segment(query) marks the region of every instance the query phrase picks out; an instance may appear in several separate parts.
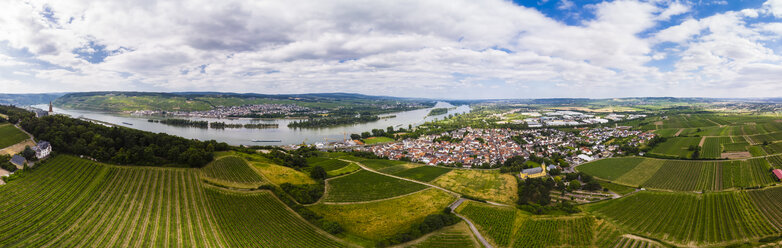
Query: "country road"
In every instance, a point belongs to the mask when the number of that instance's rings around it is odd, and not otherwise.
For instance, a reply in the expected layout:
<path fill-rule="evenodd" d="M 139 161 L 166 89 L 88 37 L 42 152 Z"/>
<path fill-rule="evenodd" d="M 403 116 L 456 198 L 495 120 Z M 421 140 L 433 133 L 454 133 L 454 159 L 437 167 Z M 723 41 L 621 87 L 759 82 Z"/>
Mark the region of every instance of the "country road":
<path fill-rule="evenodd" d="M 416 183 L 428 186 L 434 188 L 442 190 L 459 198 L 453 203 L 449 207 L 454 210 L 466 200 L 465 198 L 461 198 L 461 194 L 448 190 L 438 186 L 427 183 L 414 180 L 393 175 L 377 171 L 365 166 L 365 165 L 356 161 L 341 159 L 340 160 L 347 162 L 351 162 L 355 163 L 365 170 L 391 177 L 398 179 Z M 470 220 L 456 213 L 455 211 L 452 211 L 454 214 L 462 219 L 467 223 L 477 239 L 482 243 L 484 247 L 489 248 L 493 248 L 493 246 L 485 239 L 474 225 Z M 503 205 L 503 204 L 494 203 L 494 204 Z"/>

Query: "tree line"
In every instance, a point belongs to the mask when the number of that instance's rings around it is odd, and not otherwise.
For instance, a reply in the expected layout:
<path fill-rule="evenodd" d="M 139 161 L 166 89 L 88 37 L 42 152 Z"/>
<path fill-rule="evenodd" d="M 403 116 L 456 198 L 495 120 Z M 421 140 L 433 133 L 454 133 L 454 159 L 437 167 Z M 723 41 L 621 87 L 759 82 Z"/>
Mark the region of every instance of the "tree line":
<path fill-rule="evenodd" d="M 21 123 L 21 127 L 33 135 L 39 140 L 48 140 L 55 151 L 91 157 L 99 161 L 127 165 L 143 165 L 150 166 L 173 165 L 183 165 L 191 167 L 201 167 L 213 159 L 212 152 L 228 150 L 229 146 L 225 143 L 219 143 L 213 140 L 207 141 L 192 140 L 170 135 L 163 133 L 154 133 L 121 127 L 109 127 L 60 115 L 37 118 L 26 118 Z"/>

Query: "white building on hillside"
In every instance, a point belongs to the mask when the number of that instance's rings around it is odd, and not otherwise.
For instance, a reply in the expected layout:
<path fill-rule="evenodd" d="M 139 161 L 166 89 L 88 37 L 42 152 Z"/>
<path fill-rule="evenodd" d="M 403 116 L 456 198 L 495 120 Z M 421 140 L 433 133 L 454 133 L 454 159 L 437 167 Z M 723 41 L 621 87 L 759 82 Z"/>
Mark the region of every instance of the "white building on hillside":
<path fill-rule="evenodd" d="M 36 159 L 41 159 L 46 157 L 51 153 L 52 149 L 51 145 L 49 142 L 45 141 L 41 141 L 34 147 L 33 148 L 36 154 Z"/>

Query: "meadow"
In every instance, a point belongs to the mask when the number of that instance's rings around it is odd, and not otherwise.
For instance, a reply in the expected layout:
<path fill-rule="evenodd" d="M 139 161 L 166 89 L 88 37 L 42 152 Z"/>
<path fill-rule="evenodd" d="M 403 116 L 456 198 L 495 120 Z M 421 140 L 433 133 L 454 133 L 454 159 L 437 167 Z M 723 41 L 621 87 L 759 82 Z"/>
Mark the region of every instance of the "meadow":
<path fill-rule="evenodd" d="M 471 170 L 455 169 L 438 177 L 432 182 L 433 184 L 453 191 L 461 194 L 491 201 L 509 204 L 514 204 L 518 198 L 517 194 L 518 190 L 518 186 L 514 177 L 509 174 L 502 174 L 495 170 L 490 171 L 480 170 Z"/>
<path fill-rule="evenodd" d="M 384 199 L 407 194 L 426 189 L 428 186 L 421 184 L 402 180 L 390 177 L 373 172 L 364 170 L 348 175 L 327 181 L 327 191 L 323 200 L 325 202 L 357 202 Z"/>
<path fill-rule="evenodd" d="M 339 204 L 327 204 L 321 203 L 307 207 L 316 213 L 322 215 L 325 219 L 339 223 L 349 233 L 368 240 L 378 241 L 409 229 L 415 224 L 421 222 L 427 215 L 437 213 L 454 201 L 456 197 L 437 189 L 430 189 L 413 194 L 388 200 L 365 203 Z"/>
<path fill-rule="evenodd" d="M 394 140 L 394 139 L 387 137 L 372 137 L 364 139 L 363 138 L 363 142 L 368 145 L 372 145 L 375 144 L 393 142 Z"/>
<path fill-rule="evenodd" d="M 422 166 L 413 168 L 394 173 L 394 175 L 406 178 L 424 182 L 429 182 L 437 178 L 442 175 L 447 173 L 451 171 L 451 169 L 441 167 L 429 166 Z"/>
<path fill-rule="evenodd" d="M 0 124 L 0 139 L 0 149 L 16 144 L 30 138 L 29 136 L 17 128 L 13 125 L 9 124 Z"/>
<path fill-rule="evenodd" d="M 675 137 L 673 138 L 669 138 L 664 142 L 654 147 L 650 152 L 656 154 L 674 157 L 689 158 L 693 151 L 689 150 L 690 147 L 696 147 L 699 145 L 701 138 L 699 137 Z"/>

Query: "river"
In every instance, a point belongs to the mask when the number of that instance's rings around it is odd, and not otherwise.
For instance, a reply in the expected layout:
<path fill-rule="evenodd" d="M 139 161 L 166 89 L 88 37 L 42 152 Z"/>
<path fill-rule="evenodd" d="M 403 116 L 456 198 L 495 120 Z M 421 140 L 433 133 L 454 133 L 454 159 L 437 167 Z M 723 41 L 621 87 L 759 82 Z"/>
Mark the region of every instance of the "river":
<path fill-rule="evenodd" d="M 85 110 L 80 110 L 53 108 L 55 114 L 66 114 L 76 118 L 82 117 L 146 131 L 169 134 L 192 139 L 207 140 L 215 140 L 233 145 L 281 145 L 322 142 L 327 141 L 341 141 L 347 135 L 369 131 L 373 129 L 385 129 L 389 126 L 408 128 L 408 125 L 416 126 L 437 119 L 442 119 L 448 115 L 458 113 L 467 113 L 471 110 L 468 105 L 454 106 L 445 102 L 439 102 L 432 108 L 450 108 L 447 114 L 432 116 L 427 116 L 431 108 L 385 114 L 380 116 L 396 115 L 394 118 L 383 118 L 377 121 L 366 123 L 314 129 L 288 128 L 287 124 L 296 120 L 290 119 L 252 119 L 248 118 L 230 119 L 198 118 L 170 117 L 194 120 L 203 120 L 213 122 L 237 123 L 241 124 L 256 123 L 277 123 L 280 128 L 264 129 L 248 129 L 244 128 L 228 129 L 205 129 L 201 128 L 172 126 L 159 123 L 148 122 L 147 119 L 161 119 L 161 117 L 143 116 L 133 116 L 129 115 Z M 251 140 L 278 140 L 282 142 L 255 142 Z M 48 109 L 48 105 L 34 105 L 33 108 Z"/>

